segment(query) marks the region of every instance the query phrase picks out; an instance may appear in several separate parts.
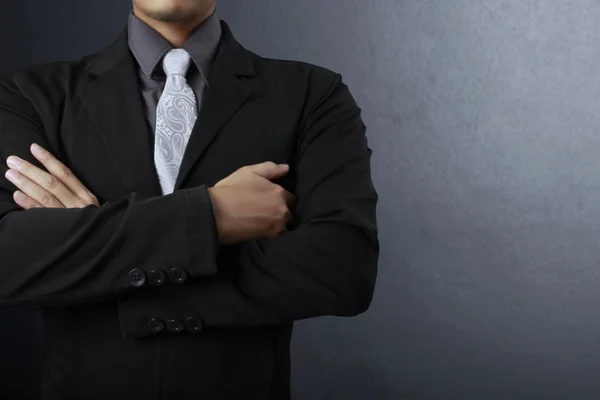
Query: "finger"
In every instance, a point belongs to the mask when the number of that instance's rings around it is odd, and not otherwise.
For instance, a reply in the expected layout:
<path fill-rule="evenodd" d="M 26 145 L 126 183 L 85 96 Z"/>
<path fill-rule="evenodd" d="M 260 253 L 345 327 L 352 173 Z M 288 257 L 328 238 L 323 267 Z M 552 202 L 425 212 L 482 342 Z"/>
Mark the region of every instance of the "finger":
<path fill-rule="evenodd" d="M 296 203 L 296 197 L 290 192 L 286 190 L 283 191 L 283 196 L 290 209 L 295 207 Z"/>
<path fill-rule="evenodd" d="M 276 164 L 272 162 L 268 161 L 263 163 L 247 166 L 245 168 L 252 172 L 269 180 L 277 179 L 283 176 L 289 172 L 289 166 L 286 164 Z"/>
<path fill-rule="evenodd" d="M 295 215 L 291 212 L 290 211 L 286 217 L 285 224 L 285 229 L 287 230 L 288 225 L 292 223 L 294 221 Z"/>
<path fill-rule="evenodd" d="M 64 206 L 53 194 L 42 188 L 34 182 L 14 169 L 10 169 L 5 173 L 5 177 L 24 193 L 36 201 L 45 208 L 64 208 Z"/>
<path fill-rule="evenodd" d="M 36 201 L 22 192 L 18 190 L 14 192 L 13 197 L 15 203 L 24 209 L 39 208 L 43 208 L 41 204 L 40 204 Z"/>
<path fill-rule="evenodd" d="M 15 170 L 17 170 L 21 175 L 26 177 L 43 189 L 53 195 L 60 203 L 66 207 L 71 207 L 78 206 L 82 201 L 63 184 L 59 179 L 25 160 L 15 156 L 10 156 L 7 160 L 8 166 Z M 23 189 L 24 193 L 33 198 L 35 198 L 35 194 Z M 42 205 L 46 206 L 43 202 Z M 39 203 L 39 199 L 36 199 Z"/>
<path fill-rule="evenodd" d="M 81 182 L 72 172 L 68 167 L 61 162 L 51 153 L 35 143 L 31 145 L 31 151 L 34 157 L 42 163 L 49 173 L 60 180 L 70 192 L 74 194 L 88 204 L 93 203 L 99 205 L 96 198 Z"/>
<path fill-rule="evenodd" d="M 284 225 L 282 228 L 283 232 L 288 232 L 294 224 L 295 219 L 295 215 L 290 211 L 289 211 L 286 216 L 284 223 Z"/>
<path fill-rule="evenodd" d="M 283 196 L 288 208 L 288 213 L 286 216 L 286 229 L 288 224 L 292 223 L 295 217 L 294 213 L 296 204 L 296 197 L 290 192 L 286 190 L 283 190 Z"/>

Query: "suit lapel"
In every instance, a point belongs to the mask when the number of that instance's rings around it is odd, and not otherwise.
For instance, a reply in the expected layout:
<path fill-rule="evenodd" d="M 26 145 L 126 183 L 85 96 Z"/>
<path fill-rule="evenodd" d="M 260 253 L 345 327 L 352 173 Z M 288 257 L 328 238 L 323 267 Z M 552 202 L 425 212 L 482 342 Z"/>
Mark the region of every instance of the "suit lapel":
<path fill-rule="evenodd" d="M 136 65 L 128 47 L 126 30 L 115 43 L 97 55 L 88 68 L 92 80 L 80 90 L 79 96 L 90 115 L 120 172 L 127 189 L 147 195 L 157 195 L 161 193 L 152 157 L 153 153 L 150 130 L 145 118 L 139 86 L 137 80 Z"/>
<path fill-rule="evenodd" d="M 227 23 L 221 22 L 223 31 L 221 43 L 215 59 L 208 87 L 203 96 L 201 109 L 187 146 L 175 186 L 176 190 L 182 188 L 186 180 L 190 175 L 194 167 L 220 131 L 256 89 L 253 85 L 248 84 L 246 78 L 254 75 L 253 61 L 250 53 L 246 50 L 234 39 Z"/>

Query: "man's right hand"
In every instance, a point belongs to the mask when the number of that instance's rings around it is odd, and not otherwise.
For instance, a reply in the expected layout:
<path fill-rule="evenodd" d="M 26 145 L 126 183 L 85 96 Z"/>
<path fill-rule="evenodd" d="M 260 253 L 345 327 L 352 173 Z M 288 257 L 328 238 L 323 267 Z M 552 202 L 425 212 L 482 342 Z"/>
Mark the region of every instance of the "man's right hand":
<path fill-rule="evenodd" d="M 252 240 L 275 237 L 286 231 L 286 225 L 292 218 L 291 210 L 295 203 L 295 196 L 271 181 L 284 176 L 289 172 L 289 166 L 276 164 L 271 162 L 267 162 L 243 167 L 217 183 L 214 187 L 208 189 L 213 204 L 220 244 L 235 244 Z"/>

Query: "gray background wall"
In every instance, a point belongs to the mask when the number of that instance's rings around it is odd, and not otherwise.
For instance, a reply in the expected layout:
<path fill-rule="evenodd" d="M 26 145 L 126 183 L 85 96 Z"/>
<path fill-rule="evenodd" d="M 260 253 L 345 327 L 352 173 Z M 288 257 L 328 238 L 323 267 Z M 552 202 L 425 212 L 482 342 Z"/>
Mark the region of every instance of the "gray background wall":
<path fill-rule="evenodd" d="M 420 0 L 219 0 L 219 12 L 243 44 L 263 56 L 304 60 L 340 71 L 363 109 L 373 153 L 374 180 L 381 196 L 379 212 L 382 249 L 378 289 L 371 311 L 355 319 L 326 318 L 297 324 L 293 345 L 293 382 L 296 399 L 553 399 L 600 399 L 600 134 L 600 4 L 594 0 Z M 120 31 L 129 8 L 129 0 L 44 0 L 4 1 L 0 4 L 1 70 L 28 63 L 75 57 L 99 49 Z M 38 366 L 27 368 L 39 352 L 39 325 L 34 315 L 2 311 L 1 361 L 2 385 L 16 384 L 37 376 Z"/>

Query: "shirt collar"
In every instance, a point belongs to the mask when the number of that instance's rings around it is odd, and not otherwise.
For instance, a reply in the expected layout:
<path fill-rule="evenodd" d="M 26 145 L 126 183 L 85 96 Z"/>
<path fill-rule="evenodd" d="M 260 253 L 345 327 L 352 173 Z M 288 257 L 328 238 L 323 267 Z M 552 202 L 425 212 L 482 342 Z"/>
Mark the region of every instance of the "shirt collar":
<path fill-rule="evenodd" d="M 173 47 L 165 38 L 131 12 L 128 21 L 128 43 L 131 51 L 145 76 L 152 79 L 156 70 L 162 71 L 161 67 L 157 67 L 163 58 Z M 192 60 L 207 81 L 212 66 L 212 62 L 220 41 L 222 32 L 220 21 L 215 11 L 212 15 L 196 28 L 182 46 L 190 55 Z"/>

